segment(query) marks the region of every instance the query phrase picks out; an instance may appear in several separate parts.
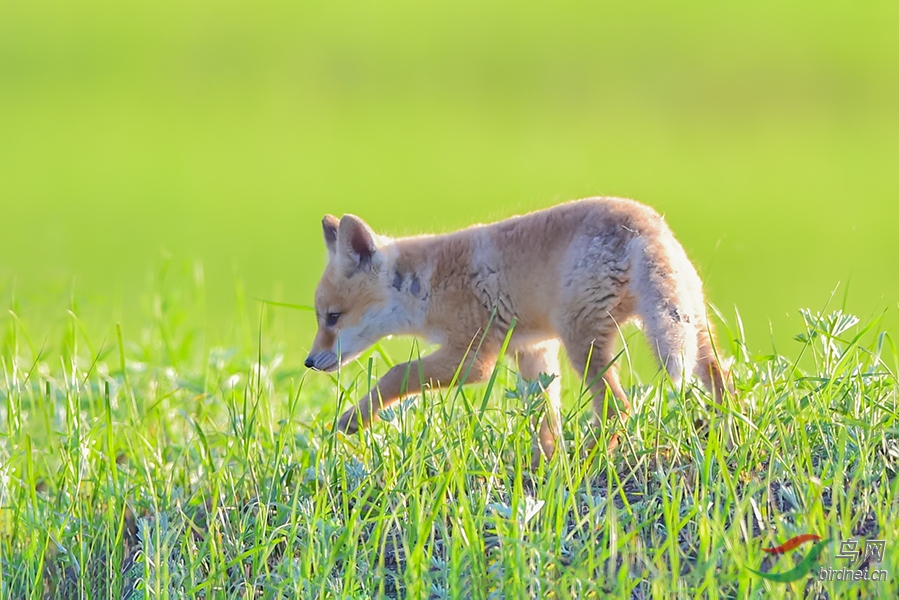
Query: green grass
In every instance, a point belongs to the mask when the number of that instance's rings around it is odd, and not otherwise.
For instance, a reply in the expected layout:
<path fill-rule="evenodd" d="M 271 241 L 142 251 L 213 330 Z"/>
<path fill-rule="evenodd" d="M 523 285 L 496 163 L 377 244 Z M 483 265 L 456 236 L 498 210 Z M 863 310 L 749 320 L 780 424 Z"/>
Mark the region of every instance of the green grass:
<path fill-rule="evenodd" d="M 203 331 L 202 288 L 196 281 L 168 278 L 149 289 L 142 330 L 121 330 L 108 320 L 100 336 L 89 335 L 74 301 L 45 341 L 32 338 L 15 299 L 2 325 L 0 409 L 0 594 L 3 598 L 368 597 L 437 598 L 694 598 L 791 597 L 795 594 L 894 597 L 899 593 L 899 512 L 896 501 L 899 437 L 895 346 L 877 322 L 858 323 L 840 311 L 806 312 L 792 333 L 798 337 L 778 354 L 746 344 L 738 316 L 721 325 L 722 353 L 732 356 L 737 395 L 718 411 L 701 388 L 674 389 L 650 368 L 632 374 L 629 390 L 636 407 L 621 448 L 610 454 L 602 450 L 609 431 L 600 431 L 597 449 L 588 453 L 590 400 L 571 371 L 564 382 L 566 452 L 533 473 L 529 468 L 534 422 L 542 409 L 539 387 L 500 365 L 493 385 L 429 392 L 382 414 L 383 419 L 362 437 L 331 434 L 339 410 L 366 391 L 373 375 L 409 354 L 375 352 L 335 376 L 305 371 L 283 328 L 291 310 L 257 304 L 238 308 L 231 346 L 211 346 Z M 746 570 L 787 571 L 810 546 L 773 561 L 760 551 L 806 531 L 826 537 L 886 539 L 885 568 L 891 576 L 886 583 L 819 583 L 811 576 L 792 584 L 767 583 Z M 842 569 L 835 542 L 825 550 L 817 565 Z"/>

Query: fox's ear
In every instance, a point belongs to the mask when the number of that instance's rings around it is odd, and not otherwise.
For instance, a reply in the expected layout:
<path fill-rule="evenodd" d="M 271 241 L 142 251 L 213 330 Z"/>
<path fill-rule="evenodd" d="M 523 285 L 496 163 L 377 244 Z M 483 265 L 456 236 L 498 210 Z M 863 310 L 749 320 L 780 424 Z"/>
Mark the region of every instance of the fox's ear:
<path fill-rule="evenodd" d="M 348 270 L 353 270 L 371 265 L 372 259 L 377 251 L 375 240 L 375 234 L 367 224 L 359 218 L 350 214 L 346 214 L 340 219 L 337 235 L 337 253 L 338 259 L 345 263 Z"/>
<path fill-rule="evenodd" d="M 337 245 L 339 221 L 335 216 L 328 214 L 322 220 L 323 235 L 329 253 L 329 257 L 333 258 L 337 252 Z"/>

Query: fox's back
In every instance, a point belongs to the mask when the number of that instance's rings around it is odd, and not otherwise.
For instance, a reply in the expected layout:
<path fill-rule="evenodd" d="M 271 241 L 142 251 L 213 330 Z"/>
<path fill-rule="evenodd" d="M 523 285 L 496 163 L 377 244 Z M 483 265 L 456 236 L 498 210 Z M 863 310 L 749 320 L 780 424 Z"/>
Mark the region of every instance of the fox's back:
<path fill-rule="evenodd" d="M 459 233 L 471 234 L 476 244 L 475 248 L 495 246 L 510 267 L 521 266 L 529 271 L 543 263 L 552 264 L 554 260 L 568 252 L 573 244 L 619 246 L 636 236 L 668 230 L 661 216 L 649 207 L 631 200 L 616 198 L 589 198 L 570 202 L 491 224 L 476 226 Z"/>
<path fill-rule="evenodd" d="M 628 243 L 646 234 L 670 236 L 662 218 L 650 208 L 633 201 L 614 198 L 592 198 L 567 203 L 488 225 L 478 225 L 449 236 L 466 249 L 469 282 L 482 306 L 496 311 L 495 318 L 500 325 L 509 325 L 514 317 L 520 327 L 549 332 L 553 330 L 553 308 L 564 304 L 563 300 L 594 288 L 597 293 L 604 293 L 601 287 L 611 277 L 626 280 L 629 267 Z"/>

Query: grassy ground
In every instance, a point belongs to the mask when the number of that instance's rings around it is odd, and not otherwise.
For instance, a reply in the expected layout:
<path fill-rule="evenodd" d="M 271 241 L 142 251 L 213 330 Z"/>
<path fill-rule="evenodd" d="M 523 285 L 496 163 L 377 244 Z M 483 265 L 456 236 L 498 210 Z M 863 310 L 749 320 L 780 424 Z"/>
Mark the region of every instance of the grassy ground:
<path fill-rule="evenodd" d="M 592 435 L 583 385 L 570 372 L 565 383 L 567 452 L 532 473 L 529 469 L 533 422 L 542 409 L 539 387 L 501 366 L 490 385 L 430 393 L 389 410 L 365 436 L 348 438 L 330 433 L 338 410 L 366 390 L 372 375 L 401 357 L 376 351 L 334 377 L 306 372 L 287 349 L 282 326 L 286 308 L 267 307 L 262 317 L 239 319 L 231 347 L 209 347 L 192 307 L 202 295 L 198 286 L 174 282 L 151 289 L 144 330 L 123 331 L 110 322 L 104 339 L 88 339 L 76 303 L 47 342 L 31 339 L 13 304 L 4 326 L 0 395 L 0 596 L 7 598 L 325 597 L 338 598 L 692 597 L 895 596 L 899 593 L 899 512 L 896 501 L 899 436 L 896 375 L 899 363 L 892 339 L 872 323 L 857 323 L 842 312 L 806 313 L 795 342 L 780 355 L 745 346 L 738 319 L 721 328 L 723 352 L 732 357 L 737 396 L 718 412 L 702 389 L 674 389 L 650 372 L 630 387 L 637 414 L 625 425 L 626 441 L 615 453 L 585 450 Z M 865 565 L 889 571 L 887 583 L 817 583 L 819 567 L 850 567 L 829 543 L 810 575 L 790 584 L 768 582 L 747 570 L 788 571 L 810 545 L 774 560 L 760 550 L 807 531 L 833 540 L 886 539 L 885 561 Z"/>

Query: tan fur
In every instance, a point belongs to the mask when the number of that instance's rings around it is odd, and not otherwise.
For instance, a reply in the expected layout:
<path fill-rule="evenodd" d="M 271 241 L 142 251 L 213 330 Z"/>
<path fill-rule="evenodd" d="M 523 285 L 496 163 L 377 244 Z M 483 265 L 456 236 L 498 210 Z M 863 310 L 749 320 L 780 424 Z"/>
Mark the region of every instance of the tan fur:
<path fill-rule="evenodd" d="M 321 370 L 335 370 L 388 334 L 411 334 L 440 344 L 440 349 L 418 361 L 392 367 L 359 404 L 342 415 L 337 427 L 349 433 L 368 425 L 377 411 L 426 386 L 448 385 L 460 367 L 466 384 L 485 380 L 491 373 L 502 344 L 514 321 L 510 344 L 523 377 L 535 378 L 542 372 L 559 375 L 558 347 L 563 344 L 571 361 L 592 386 L 595 417 L 627 417 L 630 407 L 618 378 L 613 349 L 620 325 L 638 317 L 659 360 L 675 383 L 693 372 L 718 399 L 725 388 L 723 373 L 716 358 L 713 335 L 707 317 L 701 281 L 682 248 L 658 212 L 635 201 L 615 198 L 593 198 L 571 202 L 489 225 L 477 225 L 451 234 L 394 239 L 378 236 L 356 216 L 324 217 L 323 228 L 330 259 L 316 292 L 316 307 L 319 329 L 306 365 Z M 561 439 L 560 386 L 557 378 L 547 391 L 548 411 L 538 433 L 541 450 L 549 458 Z M 336 325 L 328 325 L 328 313 L 340 313 Z M 607 388 L 620 406 L 606 399 Z"/>

